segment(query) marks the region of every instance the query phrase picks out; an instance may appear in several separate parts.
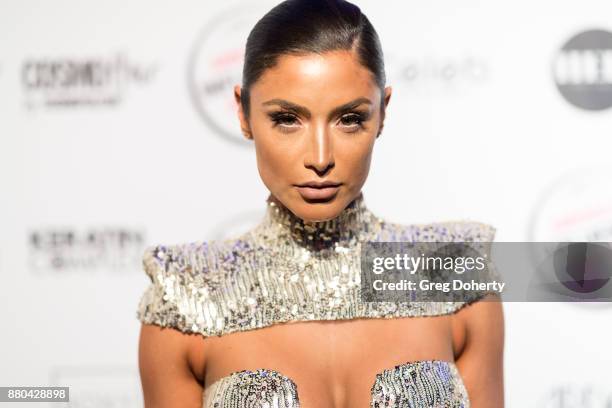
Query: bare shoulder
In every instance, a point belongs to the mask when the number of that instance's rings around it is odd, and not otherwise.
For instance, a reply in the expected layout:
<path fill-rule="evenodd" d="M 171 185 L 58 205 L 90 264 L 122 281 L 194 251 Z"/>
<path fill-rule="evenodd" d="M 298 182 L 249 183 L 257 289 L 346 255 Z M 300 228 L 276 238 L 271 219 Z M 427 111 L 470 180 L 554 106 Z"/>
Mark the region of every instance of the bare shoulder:
<path fill-rule="evenodd" d="M 184 333 L 172 328 L 165 328 L 150 324 L 142 324 L 139 341 L 139 368 L 144 399 L 145 408 L 162 408 L 175 406 L 201 408 L 203 395 L 202 386 L 202 379 L 204 375 L 204 353 L 202 336 Z"/>
<path fill-rule="evenodd" d="M 486 330 L 498 329 L 503 331 L 504 325 L 504 316 L 502 302 L 497 294 L 488 293 L 483 298 L 464 307 L 454 315 L 454 318 L 460 321 L 467 331 L 472 334 Z"/>

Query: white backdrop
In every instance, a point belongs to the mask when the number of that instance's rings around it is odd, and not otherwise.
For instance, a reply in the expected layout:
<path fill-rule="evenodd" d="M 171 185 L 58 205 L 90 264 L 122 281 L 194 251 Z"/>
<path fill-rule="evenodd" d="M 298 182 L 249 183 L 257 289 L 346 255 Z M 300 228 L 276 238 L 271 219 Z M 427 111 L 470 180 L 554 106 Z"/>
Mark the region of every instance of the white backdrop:
<path fill-rule="evenodd" d="M 182 242 L 226 237 L 251 227 L 263 214 L 267 192 L 258 175 L 252 146 L 241 141 L 232 98 L 232 86 L 240 80 L 242 48 L 251 27 L 275 2 L 188 0 L 173 2 L 131 1 L 23 0 L 0 3 L 0 252 L 2 336 L 0 346 L 0 385 L 70 385 L 72 407 L 136 407 L 142 405 L 137 367 L 138 322 L 135 316 L 137 303 L 149 281 L 141 269 L 140 256 L 146 244 Z M 357 1 L 379 32 L 386 58 L 388 82 L 394 89 L 383 135 L 379 138 L 364 195 L 370 210 L 389 220 L 406 223 L 471 218 L 495 225 L 498 241 L 612 240 L 611 136 L 612 110 L 612 3 L 601 0 L 566 1 L 436 0 Z M 505 365 L 506 401 L 509 408 L 608 408 L 612 406 L 611 304 L 505 303 L 507 329 Z"/>

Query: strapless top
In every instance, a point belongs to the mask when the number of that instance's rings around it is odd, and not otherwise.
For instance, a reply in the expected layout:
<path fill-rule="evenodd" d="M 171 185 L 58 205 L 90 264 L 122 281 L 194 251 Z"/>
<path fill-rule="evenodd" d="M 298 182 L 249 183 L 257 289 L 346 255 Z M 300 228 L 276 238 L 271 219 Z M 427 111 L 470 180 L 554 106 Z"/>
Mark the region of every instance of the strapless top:
<path fill-rule="evenodd" d="M 371 388 L 370 408 L 390 407 L 405 408 L 469 408 L 469 400 L 467 392 L 457 368 L 453 362 L 438 360 L 423 360 L 397 365 L 391 369 L 386 369 L 377 374 Z M 256 407 L 283 408 L 300 408 L 298 388 L 292 379 L 275 370 L 267 369 L 237 371 L 210 384 L 204 392 L 204 408 Z"/>
<path fill-rule="evenodd" d="M 490 291 L 472 292 L 472 297 L 459 301 L 437 302 L 363 302 L 360 295 L 360 249 L 363 242 L 493 242 L 496 228 L 482 222 L 467 220 L 404 225 L 385 221 L 374 214 L 366 207 L 363 195 L 359 195 L 340 215 L 330 221 L 312 222 L 303 221 L 286 208 L 268 198 L 266 215 L 257 226 L 236 238 L 169 245 L 158 244 L 146 247 L 143 256 L 143 267 L 151 282 L 138 304 L 137 317 L 142 323 L 174 328 L 186 333 L 198 333 L 207 337 L 261 328 L 280 323 L 319 320 L 342 320 L 358 318 L 387 318 L 417 316 L 434 316 L 455 313 L 467 305 L 484 297 Z M 371 389 L 371 407 L 469 407 L 469 399 L 454 363 L 436 360 L 403 363 L 379 373 Z M 298 388 L 291 379 L 270 368 L 263 367 L 256 371 L 237 371 L 207 386 L 204 398 L 204 408 L 299 407 Z"/>

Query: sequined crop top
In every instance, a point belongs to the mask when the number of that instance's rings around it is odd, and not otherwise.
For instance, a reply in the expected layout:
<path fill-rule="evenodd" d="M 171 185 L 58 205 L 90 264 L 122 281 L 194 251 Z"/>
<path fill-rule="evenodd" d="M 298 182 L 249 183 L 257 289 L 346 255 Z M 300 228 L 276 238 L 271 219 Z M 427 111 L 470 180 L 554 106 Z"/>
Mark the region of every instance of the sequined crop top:
<path fill-rule="evenodd" d="M 482 298 L 488 291 L 476 293 L 472 299 L 459 302 L 362 302 L 360 296 L 360 245 L 364 242 L 427 242 L 494 241 L 495 228 L 487 224 L 469 220 L 406 225 L 388 222 L 378 217 L 367 209 L 362 193 L 333 220 L 318 222 L 303 221 L 285 207 L 268 198 L 265 217 L 256 227 L 234 239 L 195 242 L 171 245 L 154 245 L 146 248 L 143 257 L 143 267 L 151 282 L 138 303 L 137 318 L 143 323 L 174 328 L 186 333 L 199 333 L 206 337 L 262 328 L 282 322 L 442 315 L 454 313 L 466 305 Z M 424 360 L 403 363 L 379 372 L 371 388 L 371 407 L 469 407 L 469 398 L 455 363 L 438 360 Z M 237 371 L 208 385 L 204 394 L 203 408 L 244 408 L 248 407 L 299 408 L 299 389 L 292 379 L 273 369 L 263 367 L 254 371 Z"/>

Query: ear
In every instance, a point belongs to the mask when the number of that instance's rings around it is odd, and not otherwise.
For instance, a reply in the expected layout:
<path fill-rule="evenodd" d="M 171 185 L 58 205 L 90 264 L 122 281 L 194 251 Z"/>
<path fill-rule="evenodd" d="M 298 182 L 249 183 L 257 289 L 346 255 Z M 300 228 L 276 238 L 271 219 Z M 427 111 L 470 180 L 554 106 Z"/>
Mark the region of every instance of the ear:
<path fill-rule="evenodd" d="M 251 130 L 247 119 L 242 107 L 241 98 L 241 87 L 238 85 L 234 85 L 234 96 L 237 107 L 237 111 L 238 117 L 240 124 L 241 130 L 243 134 L 246 139 L 251 139 L 253 138 Z"/>
<path fill-rule="evenodd" d="M 384 91 L 384 97 L 383 101 L 384 101 L 383 105 L 381 107 L 381 116 L 380 125 L 378 133 L 376 137 L 378 138 L 382 132 L 384 126 L 384 122 L 386 114 L 386 109 L 389 103 L 392 93 L 392 88 L 391 86 L 387 86 Z"/>

